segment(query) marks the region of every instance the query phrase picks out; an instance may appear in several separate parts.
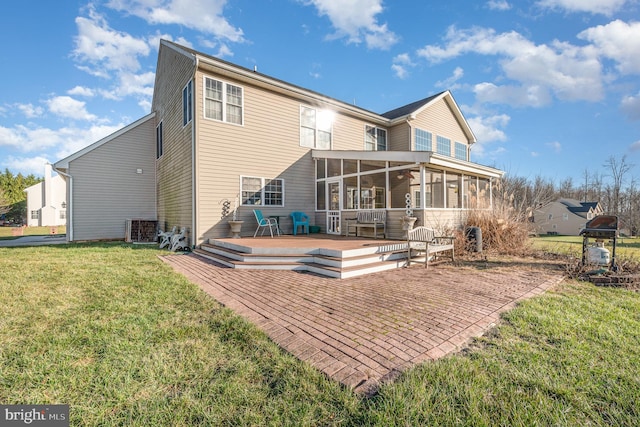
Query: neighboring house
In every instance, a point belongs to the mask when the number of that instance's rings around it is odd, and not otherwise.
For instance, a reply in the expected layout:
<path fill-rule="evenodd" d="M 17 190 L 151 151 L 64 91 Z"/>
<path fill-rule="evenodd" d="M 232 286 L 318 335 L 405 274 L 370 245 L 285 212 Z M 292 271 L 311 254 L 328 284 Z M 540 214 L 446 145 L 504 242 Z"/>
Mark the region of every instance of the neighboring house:
<path fill-rule="evenodd" d="M 586 222 L 603 212 L 601 205 L 597 202 L 583 202 L 573 199 L 562 198 L 547 204 L 535 210 L 533 216 L 536 229 L 539 234 L 579 235 L 579 233 L 585 226 Z"/>
<path fill-rule="evenodd" d="M 324 233 L 340 234 L 346 219 L 363 209 L 387 209 L 387 237 L 402 237 L 401 218 L 406 215 L 407 203 L 419 222 L 437 228 L 456 227 L 468 208 L 491 208 L 491 183 L 504 174 L 500 170 L 470 162 L 470 148 L 476 139 L 449 90 L 382 114 L 378 114 L 170 42 L 162 40 L 160 44 L 151 114 L 111 136 L 55 164 L 55 168 L 66 178 L 69 191 L 68 239 L 123 238 L 126 218 L 158 219 L 160 228 L 187 227 L 193 245 L 229 235 L 229 207 L 237 206 L 238 219 L 244 220 L 243 236 L 253 235 L 256 225 L 253 209 L 260 208 L 265 216 L 279 216 L 283 232 L 291 233 L 290 211 L 305 211 Z"/>
<path fill-rule="evenodd" d="M 66 187 L 64 179 L 60 176 L 52 176 L 52 166 L 48 163 L 45 167 L 44 181 L 24 189 L 27 194 L 26 200 L 27 210 L 26 226 L 57 226 L 66 224 L 67 203 L 66 198 Z"/>

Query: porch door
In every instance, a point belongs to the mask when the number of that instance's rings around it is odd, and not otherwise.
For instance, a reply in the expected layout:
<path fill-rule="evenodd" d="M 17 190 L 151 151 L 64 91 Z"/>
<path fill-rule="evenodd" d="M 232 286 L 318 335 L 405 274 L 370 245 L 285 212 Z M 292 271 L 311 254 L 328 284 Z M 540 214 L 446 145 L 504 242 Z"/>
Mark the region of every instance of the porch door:
<path fill-rule="evenodd" d="M 340 228 L 341 220 L 341 181 L 339 180 L 327 182 L 327 194 L 329 198 L 328 202 L 327 219 L 327 234 L 339 235 L 341 231 L 341 226 Z"/>

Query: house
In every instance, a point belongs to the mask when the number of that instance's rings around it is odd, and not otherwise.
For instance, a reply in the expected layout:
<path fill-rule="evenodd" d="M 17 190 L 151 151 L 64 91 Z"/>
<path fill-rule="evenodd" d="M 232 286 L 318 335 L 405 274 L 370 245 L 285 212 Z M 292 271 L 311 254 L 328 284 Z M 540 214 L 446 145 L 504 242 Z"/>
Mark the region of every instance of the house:
<path fill-rule="evenodd" d="M 409 213 L 418 218 L 417 223 L 441 229 L 458 225 L 468 208 L 491 208 L 492 183 L 504 174 L 500 170 L 470 162 L 470 148 L 477 140 L 449 90 L 393 110 L 379 114 L 162 39 L 159 49 L 151 114 L 108 137 L 55 164 L 55 169 L 66 179 L 69 195 L 68 240 L 123 239 L 126 219 L 136 218 L 157 219 L 160 228 L 187 227 L 192 246 L 229 235 L 228 221 L 234 211 L 244 223 L 243 236 L 253 235 L 256 225 L 253 209 L 260 208 L 265 216 L 278 216 L 282 232 L 292 233 L 291 211 L 305 211 L 324 234 L 341 234 L 346 220 L 359 210 L 380 209 L 387 210 L 387 235 L 392 238 L 403 236 L 401 218 Z"/>
<path fill-rule="evenodd" d="M 66 198 L 66 188 L 65 181 L 60 175 L 52 176 L 52 165 L 45 164 L 44 181 L 24 189 L 27 194 L 26 200 L 27 208 L 27 226 L 57 226 L 66 224 L 67 203 Z"/>
<path fill-rule="evenodd" d="M 575 199 L 561 198 L 557 200 L 540 207 L 533 212 L 533 218 L 536 230 L 540 234 L 579 235 L 580 231 L 585 227 L 586 222 L 603 213 L 601 205 L 597 202 L 581 202 Z"/>

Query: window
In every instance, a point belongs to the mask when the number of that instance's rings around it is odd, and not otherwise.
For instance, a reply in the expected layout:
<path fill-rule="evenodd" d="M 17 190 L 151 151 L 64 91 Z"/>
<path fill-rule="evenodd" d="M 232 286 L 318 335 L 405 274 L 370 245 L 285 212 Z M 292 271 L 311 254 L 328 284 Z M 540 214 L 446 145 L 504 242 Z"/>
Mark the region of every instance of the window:
<path fill-rule="evenodd" d="M 163 154 L 163 122 L 161 121 L 158 125 L 156 129 L 156 145 L 157 151 L 156 158 L 159 159 Z"/>
<path fill-rule="evenodd" d="M 447 138 L 441 136 L 437 136 L 437 153 L 442 155 L 451 156 L 451 140 Z"/>
<path fill-rule="evenodd" d="M 267 179 L 259 177 L 242 176 L 241 179 L 241 189 L 242 205 L 282 206 L 284 206 L 284 180 L 280 179 Z"/>
<path fill-rule="evenodd" d="M 467 160 L 467 145 L 459 142 L 455 142 L 455 158 L 461 160 Z"/>
<path fill-rule="evenodd" d="M 568 213 L 563 213 L 563 221 L 567 221 L 569 220 L 569 216 Z"/>
<path fill-rule="evenodd" d="M 191 122 L 192 118 L 192 81 L 190 80 L 187 84 L 183 90 L 182 98 L 183 108 L 183 126 Z"/>
<path fill-rule="evenodd" d="M 552 220 L 553 218 L 553 214 L 548 214 L 548 220 Z"/>
<path fill-rule="evenodd" d="M 66 210 L 61 210 L 60 213 L 60 219 L 66 219 Z"/>
<path fill-rule="evenodd" d="M 213 79 L 205 77 L 204 112 L 205 117 L 210 119 L 243 125 L 243 90 L 241 87 Z"/>
<path fill-rule="evenodd" d="M 305 147 L 319 149 L 330 149 L 332 141 L 333 112 L 326 110 L 318 110 L 304 106 L 300 106 L 300 146 Z"/>
<path fill-rule="evenodd" d="M 432 134 L 422 129 L 416 128 L 415 131 L 415 151 L 432 151 Z"/>
<path fill-rule="evenodd" d="M 372 126 L 366 125 L 365 128 L 365 150 L 370 151 L 386 151 L 387 147 L 386 130 Z"/>
<path fill-rule="evenodd" d="M 31 219 L 39 219 L 40 217 L 40 211 L 38 210 L 32 210 L 31 213 Z"/>

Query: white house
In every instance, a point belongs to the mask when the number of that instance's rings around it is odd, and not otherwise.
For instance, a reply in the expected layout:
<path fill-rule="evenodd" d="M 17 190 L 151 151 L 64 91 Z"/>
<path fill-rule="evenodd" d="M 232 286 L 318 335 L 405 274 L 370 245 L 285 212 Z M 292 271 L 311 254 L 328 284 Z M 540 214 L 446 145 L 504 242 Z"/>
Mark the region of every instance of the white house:
<path fill-rule="evenodd" d="M 25 189 L 27 196 L 27 220 L 26 225 L 31 226 L 58 226 L 66 224 L 66 214 L 67 210 L 66 193 L 66 182 L 60 175 L 52 176 L 52 166 L 48 163 L 45 167 L 44 181 L 41 182 Z"/>

